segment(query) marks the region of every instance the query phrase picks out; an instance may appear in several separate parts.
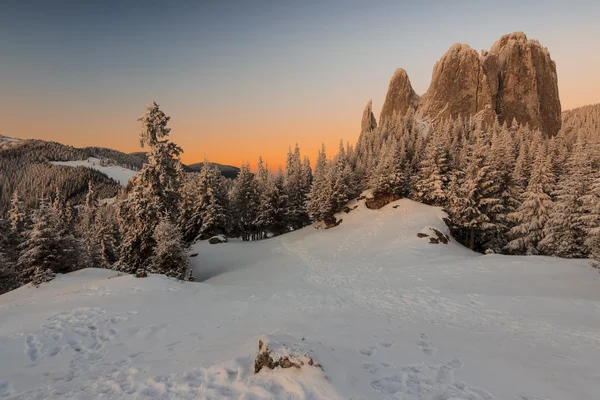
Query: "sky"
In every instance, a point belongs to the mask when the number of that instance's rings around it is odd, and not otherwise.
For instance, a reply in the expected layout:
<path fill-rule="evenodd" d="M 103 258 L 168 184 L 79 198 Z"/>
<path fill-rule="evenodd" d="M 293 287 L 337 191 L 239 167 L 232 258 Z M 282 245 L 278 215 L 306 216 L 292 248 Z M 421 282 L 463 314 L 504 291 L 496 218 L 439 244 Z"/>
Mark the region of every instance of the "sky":
<path fill-rule="evenodd" d="M 341 141 L 354 143 L 358 137 L 363 107 L 371 98 L 378 117 L 393 70 L 404 67 L 418 95 L 428 89 L 434 64 L 454 42 L 466 43 L 477 50 L 488 49 L 503 34 L 521 30 L 547 47 L 557 65 L 562 110 L 600 102 L 600 2 L 592 0 L 501 1 L 399 1 L 312 0 L 202 1 L 109 0 L 90 2 L 75 0 L 0 0 L 0 134 L 13 137 L 52 140 L 78 147 L 89 146 L 111 147 L 126 152 L 140 151 L 138 117 L 144 113 L 144 107 L 155 100 L 171 118 L 172 140 L 184 148 L 183 161 L 190 164 L 207 158 L 215 162 L 239 166 L 244 160 L 255 164 L 259 154 L 274 168 L 284 164 L 289 146 L 298 143 L 300 150 L 314 161 L 322 141 L 332 156 Z"/>

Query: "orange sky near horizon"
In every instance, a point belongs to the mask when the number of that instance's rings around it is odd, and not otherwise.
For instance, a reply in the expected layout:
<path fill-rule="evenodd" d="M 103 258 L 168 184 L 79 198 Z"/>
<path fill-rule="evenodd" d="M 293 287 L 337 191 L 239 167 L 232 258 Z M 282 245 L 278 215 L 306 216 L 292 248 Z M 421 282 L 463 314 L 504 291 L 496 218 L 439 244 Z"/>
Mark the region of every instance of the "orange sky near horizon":
<path fill-rule="evenodd" d="M 259 155 L 263 157 L 273 171 L 280 166 L 284 167 L 288 148 L 298 143 L 303 155 L 308 155 L 313 165 L 321 143 L 325 143 L 329 157 L 334 155 L 341 140 L 355 144 L 359 134 L 361 114 L 368 99 L 362 103 L 346 104 L 347 109 L 337 109 L 335 113 L 329 113 L 327 109 L 310 109 L 294 116 L 274 117 L 269 118 L 269 113 L 251 118 L 244 114 L 238 121 L 233 115 L 231 121 L 224 119 L 195 120 L 194 115 L 186 115 L 185 111 L 180 113 L 158 101 L 164 111 L 171 116 L 171 138 L 185 150 L 181 160 L 187 164 L 203 161 L 205 157 L 211 161 L 223 164 L 238 166 L 248 160 L 254 170 Z M 142 106 L 132 108 L 131 113 L 119 112 L 115 116 L 97 115 L 91 110 L 67 117 L 60 117 L 60 111 L 53 115 L 49 112 L 33 118 L 14 110 L 7 120 L 2 121 L 3 134 L 20 138 L 32 138 L 55 141 L 78 147 L 92 146 L 107 147 L 126 152 L 144 151 L 139 146 L 138 137 L 140 126 L 136 119 L 144 111 Z M 559 81 L 559 90 L 563 110 L 600 102 L 600 84 L 592 84 L 580 87 L 567 78 Z M 377 118 L 388 86 L 384 85 L 373 91 L 379 94 L 374 102 L 374 111 Z M 232 132 L 236 132 L 235 140 L 227 140 Z M 566 82 L 573 86 L 565 87 Z"/>

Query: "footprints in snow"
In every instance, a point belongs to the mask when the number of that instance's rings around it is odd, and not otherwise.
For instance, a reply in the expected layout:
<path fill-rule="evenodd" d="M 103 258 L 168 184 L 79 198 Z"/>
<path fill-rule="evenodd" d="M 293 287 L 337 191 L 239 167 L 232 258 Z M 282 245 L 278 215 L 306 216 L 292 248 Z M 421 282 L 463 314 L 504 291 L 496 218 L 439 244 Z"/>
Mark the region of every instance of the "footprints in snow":
<path fill-rule="evenodd" d="M 373 390 L 388 395 L 393 395 L 408 399 L 433 398 L 440 399 L 463 398 L 473 400 L 492 400 L 493 396 L 487 391 L 473 387 L 465 383 L 456 380 L 454 375 L 456 370 L 462 368 L 462 361 L 455 359 L 445 363 L 431 365 L 419 364 L 406 366 L 389 372 L 371 380 L 370 385 Z"/>
<path fill-rule="evenodd" d="M 421 350 L 424 354 L 429 356 L 433 355 L 437 352 L 437 348 L 432 345 L 427 339 L 427 335 L 423 333 L 422 332 L 421 337 L 422 340 L 418 342 L 418 345 Z"/>
<path fill-rule="evenodd" d="M 67 312 L 60 313 L 48 319 L 49 322 L 41 327 L 40 331 L 26 336 L 24 346 L 24 353 L 32 362 L 37 364 L 46 358 L 51 358 L 68 349 L 72 350 L 75 356 L 89 362 L 96 362 L 104 357 L 104 344 L 117 336 L 118 332 L 113 326 L 122 322 L 127 321 L 134 312 L 117 314 L 111 317 L 106 316 L 106 310 L 98 308 L 78 308 Z M 79 362 L 75 360 L 71 360 L 72 367 L 76 367 Z"/>
<path fill-rule="evenodd" d="M 431 398 L 440 399 L 463 398 L 473 400 L 492 400 L 493 396 L 489 392 L 469 385 L 455 379 L 455 371 L 463 367 L 463 363 L 458 359 L 454 359 L 448 362 L 429 365 L 425 363 L 409 365 L 399 368 L 388 362 L 365 362 L 360 366 L 373 376 L 369 383 L 372 390 L 387 395 L 409 399 Z M 437 353 L 437 348 L 429 341 L 426 333 L 421 333 L 420 338 L 417 344 L 422 353 L 429 357 Z M 370 358 L 381 348 L 390 348 L 395 343 L 388 341 L 380 341 L 377 346 L 370 346 L 358 349 L 359 353 Z"/>
<path fill-rule="evenodd" d="M 363 355 L 367 356 L 371 356 L 375 354 L 379 348 L 383 347 L 384 348 L 388 348 L 392 346 L 394 342 L 388 341 L 380 341 L 377 346 L 370 346 L 358 349 L 358 352 Z"/>

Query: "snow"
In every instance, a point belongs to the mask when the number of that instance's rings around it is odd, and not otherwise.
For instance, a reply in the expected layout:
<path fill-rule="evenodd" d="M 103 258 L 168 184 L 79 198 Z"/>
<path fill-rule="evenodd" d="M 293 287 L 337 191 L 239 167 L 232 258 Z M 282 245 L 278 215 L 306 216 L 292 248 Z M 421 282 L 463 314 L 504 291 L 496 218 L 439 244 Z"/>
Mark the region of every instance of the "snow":
<path fill-rule="evenodd" d="M 105 270 L 84 270 L 64 276 L 36 289 L 27 286 L 0 296 L 0 399 L 68 398 L 143 399 L 416 399 L 488 400 L 597 399 L 600 387 L 600 274 L 583 260 L 475 254 L 451 240 L 449 244 L 431 244 L 415 235 L 431 227 L 446 233 L 442 210 L 402 199 L 379 210 L 368 210 L 361 201 L 357 209 L 337 217 L 344 220 L 338 227 L 319 231 L 310 227 L 259 242 L 230 241 L 216 246 L 201 241 L 190 251 L 199 255 L 190 259 L 198 283 L 185 283 L 155 275 L 142 279 Z M 263 370 L 255 376 L 253 365 L 260 339 L 269 337 L 309 352 L 321 368 Z"/>
<path fill-rule="evenodd" d="M 104 166 L 100 164 L 101 160 L 93 157 L 91 157 L 85 160 L 69 161 L 52 161 L 50 164 L 76 167 L 81 166 L 90 168 L 101 172 L 120 183 L 122 186 L 126 186 L 130 178 L 137 174 L 137 172 L 123 167 L 114 165 Z"/>
<path fill-rule="evenodd" d="M 0 143 L 5 142 L 17 142 L 21 141 L 21 139 L 9 137 L 4 135 L 0 134 Z"/>

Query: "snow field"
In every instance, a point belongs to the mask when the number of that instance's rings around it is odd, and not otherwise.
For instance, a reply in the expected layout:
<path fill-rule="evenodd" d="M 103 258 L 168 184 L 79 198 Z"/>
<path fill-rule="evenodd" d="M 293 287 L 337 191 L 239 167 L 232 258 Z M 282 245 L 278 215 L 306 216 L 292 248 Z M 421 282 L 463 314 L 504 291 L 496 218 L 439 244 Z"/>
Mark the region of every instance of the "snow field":
<path fill-rule="evenodd" d="M 106 270 L 84 270 L 62 276 L 36 289 L 27 286 L 0 296 L 0 398 L 13 399 L 126 399 L 336 399 L 469 400 L 492 399 L 524 400 L 595 399 L 600 391 L 600 275 L 584 261 L 539 257 L 484 256 L 472 252 L 451 240 L 449 244 L 430 244 L 428 238 L 418 238 L 415 234 L 434 228 L 446 233 L 442 210 L 402 199 L 379 210 L 367 210 L 361 201 L 355 211 L 337 216 L 344 219 L 340 226 L 327 230 L 305 229 L 259 242 L 230 241 L 216 246 L 201 241 L 190 251 L 199 255 L 190 259 L 199 283 L 183 283 L 160 276 L 138 279 Z M 308 348 L 323 367 L 254 372 L 253 365 L 259 339 L 266 335 Z"/>

